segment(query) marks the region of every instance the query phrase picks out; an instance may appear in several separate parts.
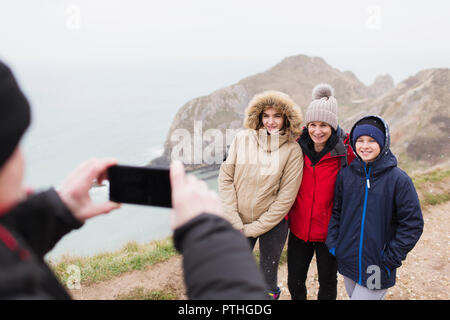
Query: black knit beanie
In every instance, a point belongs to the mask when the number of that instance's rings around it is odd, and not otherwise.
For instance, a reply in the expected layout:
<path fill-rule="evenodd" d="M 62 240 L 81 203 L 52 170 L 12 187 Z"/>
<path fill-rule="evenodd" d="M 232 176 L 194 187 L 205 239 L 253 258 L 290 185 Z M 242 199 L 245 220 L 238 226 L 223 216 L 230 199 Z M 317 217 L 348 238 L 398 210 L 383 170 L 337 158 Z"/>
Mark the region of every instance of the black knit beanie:
<path fill-rule="evenodd" d="M 383 123 L 379 118 L 373 117 L 368 117 L 363 119 L 357 123 L 358 127 L 360 125 L 368 124 L 374 126 L 380 130 L 383 134 L 384 136 L 385 132 L 385 127 Z"/>
<path fill-rule="evenodd" d="M 380 146 L 381 149 L 383 149 L 385 142 L 386 135 L 386 131 L 384 125 L 378 118 L 374 117 L 367 117 L 358 122 L 355 126 L 353 130 L 353 144 L 357 144 L 356 143 L 357 138 L 363 135 L 369 136 L 375 139 Z"/>
<path fill-rule="evenodd" d="M 31 113 L 29 103 L 19 87 L 9 67 L 4 64 L 0 61 L 0 170 L 4 165 L 17 147 L 21 138 L 30 124 L 31 118 Z"/>

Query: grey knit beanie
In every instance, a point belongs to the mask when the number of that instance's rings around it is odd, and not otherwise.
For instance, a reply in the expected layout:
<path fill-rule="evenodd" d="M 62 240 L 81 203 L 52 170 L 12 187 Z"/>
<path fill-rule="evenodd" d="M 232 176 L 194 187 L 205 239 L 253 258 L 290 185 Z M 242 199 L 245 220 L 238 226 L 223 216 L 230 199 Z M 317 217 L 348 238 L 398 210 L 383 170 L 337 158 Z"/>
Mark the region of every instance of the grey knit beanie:
<path fill-rule="evenodd" d="M 307 109 L 306 114 L 305 121 L 307 126 L 310 122 L 317 121 L 324 122 L 328 124 L 335 130 L 337 130 L 338 124 L 337 111 L 338 105 L 337 101 L 334 96 L 334 90 L 331 86 L 327 84 L 322 83 L 315 86 L 312 92 L 312 96 L 313 100 L 309 105 Z"/>

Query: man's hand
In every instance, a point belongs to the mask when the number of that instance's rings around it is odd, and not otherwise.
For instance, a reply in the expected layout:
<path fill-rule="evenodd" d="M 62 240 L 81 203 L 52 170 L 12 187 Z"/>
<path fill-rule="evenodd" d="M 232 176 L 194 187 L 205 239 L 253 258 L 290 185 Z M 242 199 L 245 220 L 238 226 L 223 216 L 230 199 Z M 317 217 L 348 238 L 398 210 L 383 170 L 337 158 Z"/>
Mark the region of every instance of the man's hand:
<path fill-rule="evenodd" d="M 183 164 L 178 161 L 171 162 L 170 171 L 170 176 L 172 192 L 172 205 L 173 209 L 170 216 L 171 224 L 171 228 L 174 230 L 202 213 L 206 213 L 222 215 L 222 209 L 220 200 L 216 192 L 209 190 L 206 183 L 190 175 L 186 176 Z"/>
<path fill-rule="evenodd" d="M 88 192 L 95 180 L 99 184 L 101 184 L 103 180 L 107 179 L 107 168 L 118 163 L 115 159 L 90 159 L 82 164 L 69 175 L 57 191 L 61 199 L 71 211 L 75 218 L 82 222 L 92 217 L 109 212 L 120 207 L 120 204 L 109 201 L 102 203 L 93 203 Z"/>

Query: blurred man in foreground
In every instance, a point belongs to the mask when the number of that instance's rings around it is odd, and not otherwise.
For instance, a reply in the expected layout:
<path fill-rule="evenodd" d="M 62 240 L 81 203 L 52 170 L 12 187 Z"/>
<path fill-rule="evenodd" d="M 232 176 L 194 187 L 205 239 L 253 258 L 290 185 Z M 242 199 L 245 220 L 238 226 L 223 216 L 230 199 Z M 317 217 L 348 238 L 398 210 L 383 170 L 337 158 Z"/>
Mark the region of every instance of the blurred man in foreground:
<path fill-rule="evenodd" d="M 109 201 L 95 204 L 91 199 L 88 192 L 94 182 L 100 183 L 107 178 L 107 168 L 116 164 L 116 159 L 92 159 L 83 163 L 69 175 L 60 188 L 33 194 L 25 189 L 23 182 L 25 161 L 19 144 L 31 121 L 31 116 L 29 104 L 8 67 L 0 62 L 0 299 L 70 299 L 70 295 L 58 281 L 45 262 L 44 257 L 64 235 L 74 229 L 80 228 L 87 219 L 119 208 L 120 204 Z M 183 164 L 175 162 L 171 167 L 172 199 L 171 225 L 174 231 L 175 246 L 184 256 L 184 271 L 189 299 L 266 299 L 262 278 L 257 269 L 245 238 L 232 228 L 230 224 L 220 217 L 221 209 L 217 194 L 208 190 L 205 183 L 191 176 L 185 176 Z"/>

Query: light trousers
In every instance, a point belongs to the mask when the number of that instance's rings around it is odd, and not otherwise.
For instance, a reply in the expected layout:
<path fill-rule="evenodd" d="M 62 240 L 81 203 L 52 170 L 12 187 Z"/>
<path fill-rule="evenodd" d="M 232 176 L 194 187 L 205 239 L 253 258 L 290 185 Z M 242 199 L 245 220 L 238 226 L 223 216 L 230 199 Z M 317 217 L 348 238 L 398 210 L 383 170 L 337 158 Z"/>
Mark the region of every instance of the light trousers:
<path fill-rule="evenodd" d="M 351 279 L 344 276 L 344 284 L 348 295 L 351 300 L 382 300 L 387 292 L 387 289 L 372 290 L 360 285 Z"/>

